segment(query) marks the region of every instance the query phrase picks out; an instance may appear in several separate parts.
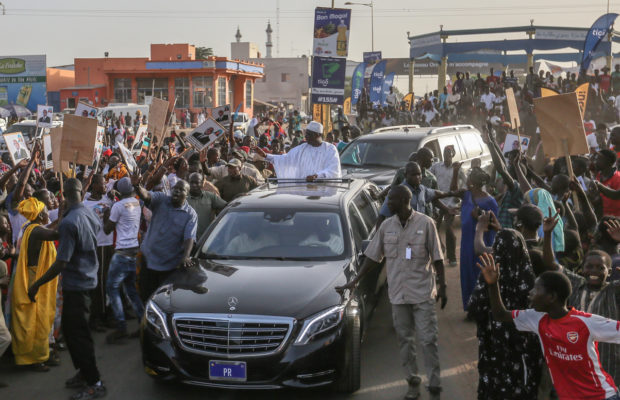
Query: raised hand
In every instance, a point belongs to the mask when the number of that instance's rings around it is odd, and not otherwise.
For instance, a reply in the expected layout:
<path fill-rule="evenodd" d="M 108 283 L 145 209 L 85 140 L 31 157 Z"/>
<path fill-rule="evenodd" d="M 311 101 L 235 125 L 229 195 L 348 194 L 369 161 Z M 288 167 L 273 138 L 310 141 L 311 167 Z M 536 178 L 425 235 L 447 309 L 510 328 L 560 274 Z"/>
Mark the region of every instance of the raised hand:
<path fill-rule="evenodd" d="M 550 217 L 544 218 L 543 223 L 543 231 L 545 235 L 550 233 L 552 232 L 559 221 L 560 217 L 558 213 L 553 214 L 553 210 L 549 207 L 549 213 Z"/>
<path fill-rule="evenodd" d="M 480 256 L 479 261 L 477 265 L 481 272 L 485 281 L 489 285 L 493 285 L 497 283 L 499 279 L 499 264 L 496 264 L 492 255 L 488 253 L 485 253 Z"/>
<path fill-rule="evenodd" d="M 618 220 L 613 219 L 604 222 L 608 234 L 609 234 L 611 238 L 617 242 L 620 242 L 620 221 Z"/>

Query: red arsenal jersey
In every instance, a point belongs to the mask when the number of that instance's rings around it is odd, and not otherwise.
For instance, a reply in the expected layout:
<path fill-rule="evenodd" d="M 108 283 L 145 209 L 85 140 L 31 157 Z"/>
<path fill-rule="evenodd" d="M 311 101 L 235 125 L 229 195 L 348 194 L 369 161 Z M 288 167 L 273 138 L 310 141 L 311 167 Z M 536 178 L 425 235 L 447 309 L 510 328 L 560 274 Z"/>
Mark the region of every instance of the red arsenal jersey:
<path fill-rule="evenodd" d="M 597 348 L 597 341 L 620 344 L 620 322 L 604 318 L 600 316 L 577 311 L 573 307 L 567 315 L 559 319 L 551 319 L 547 313 L 538 312 L 532 309 L 512 311 L 512 316 L 517 330 L 533 332 L 539 336 L 545 358 L 551 374 L 554 386 L 561 400 L 602 400 L 615 395 L 617 390 L 612 378 L 602 369 Z"/>

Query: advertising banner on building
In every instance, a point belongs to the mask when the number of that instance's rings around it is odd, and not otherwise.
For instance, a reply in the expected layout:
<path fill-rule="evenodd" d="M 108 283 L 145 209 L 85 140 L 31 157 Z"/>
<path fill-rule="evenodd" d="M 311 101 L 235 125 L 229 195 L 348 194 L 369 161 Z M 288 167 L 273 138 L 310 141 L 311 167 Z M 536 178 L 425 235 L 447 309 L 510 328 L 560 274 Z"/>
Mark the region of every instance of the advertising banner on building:
<path fill-rule="evenodd" d="M 366 64 L 365 62 L 359 64 L 355 69 L 352 76 L 351 87 L 352 91 L 351 92 L 351 105 L 356 105 L 360 97 L 361 97 L 362 89 L 364 85 L 364 80 Z"/>
<path fill-rule="evenodd" d="M 28 55 L 26 56 L 0 56 L 0 106 L 11 104 L 16 104 L 24 106 L 33 112 L 37 112 L 37 105 L 42 104 L 47 104 L 46 97 L 46 55 Z"/>
<path fill-rule="evenodd" d="M 384 60 L 374 66 L 370 80 L 370 100 L 373 108 L 379 107 L 381 105 L 383 88 L 384 77 L 386 64 L 385 60 Z"/>
<path fill-rule="evenodd" d="M 390 88 L 393 84 L 395 74 L 394 73 L 390 73 L 385 76 L 383 84 L 382 89 L 381 103 L 384 107 L 388 105 L 387 102 L 387 96 L 390 92 Z"/>
<path fill-rule="evenodd" d="M 315 11 L 313 48 L 313 55 L 318 56 L 347 57 L 348 53 L 348 45 L 351 17 L 351 9 L 316 8 Z"/>
<path fill-rule="evenodd" d="M 312 102 L 322 104 L 342 104 L 344 100 L 344 90 L 346 63 L 346 58 L 324 57 L 313 56 L 312 81 Z"/>

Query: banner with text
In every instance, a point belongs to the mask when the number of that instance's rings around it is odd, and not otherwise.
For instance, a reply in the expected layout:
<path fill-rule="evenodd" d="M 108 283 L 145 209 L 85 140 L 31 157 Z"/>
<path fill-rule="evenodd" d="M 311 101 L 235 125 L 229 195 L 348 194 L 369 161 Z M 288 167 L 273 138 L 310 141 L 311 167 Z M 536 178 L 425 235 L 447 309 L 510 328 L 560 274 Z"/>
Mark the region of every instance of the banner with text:
<path fill-rule="evenodd" d="M 387 96 L 390 92 L 390 87 L 392 87 L 394 79 L 395 73 L 391 73 L 385 76 L 382 88 L 382 92 L 381 103 L 384 107 L 388 105 L 387 100 Z"/>
<path fill-rule="evenodd" d="M 375 108 L 381 105 L 383 88 L 383 84 L 386 64 L 385 59 L 374 66 L 370 80 L 370 101 L 373 108 Z"/>
<path fill-rule="evenodd" d="M 313 56 L 312 81 L 312 102 L 322 104 L 342 104 L 344 100 L 344 91 L 346 62 L 346 58 L 324 57 Z"/>
<path fill-rule="evenodd" d="M 352 88 L 351 95 L 351 105 L 356 105 L 361 95 L 364 84 L 364 77 L 365 73 L 366 63 L 359 63 L 355 69 L 352 76 L 351 87 Z"/>
<path fill-rule="evenodd" d="M 33 112 L 37 112 L 37 105 L 43 104 L 47 104 L 46 73 L 46 55 L 29 55 L 25 56 L 8 56 L 4 57 L 0 56 L 0 106 L 11 104 L 21 105 Z"/>
<path fill-rule="evenodd" d="M 315 8 L 314 28 L 313 55 L 318 56 L 347 57 L 348 53 L 348 45 L 351 17 L 351 9 Z"/>

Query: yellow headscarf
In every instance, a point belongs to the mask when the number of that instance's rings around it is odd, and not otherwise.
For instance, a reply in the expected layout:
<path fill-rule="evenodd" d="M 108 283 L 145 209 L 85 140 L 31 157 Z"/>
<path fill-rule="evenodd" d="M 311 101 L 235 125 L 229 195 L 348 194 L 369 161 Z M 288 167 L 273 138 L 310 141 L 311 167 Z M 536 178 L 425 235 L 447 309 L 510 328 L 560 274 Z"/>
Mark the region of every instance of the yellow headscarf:
<path fill-rule="evenodd" d="M 18 205 L 17 209 L 20 213 L 30 221 L 34 221 L 39 215 L 43 210 L 45 208 L 45 204 L 33 197 L 22 201 Z"/>

